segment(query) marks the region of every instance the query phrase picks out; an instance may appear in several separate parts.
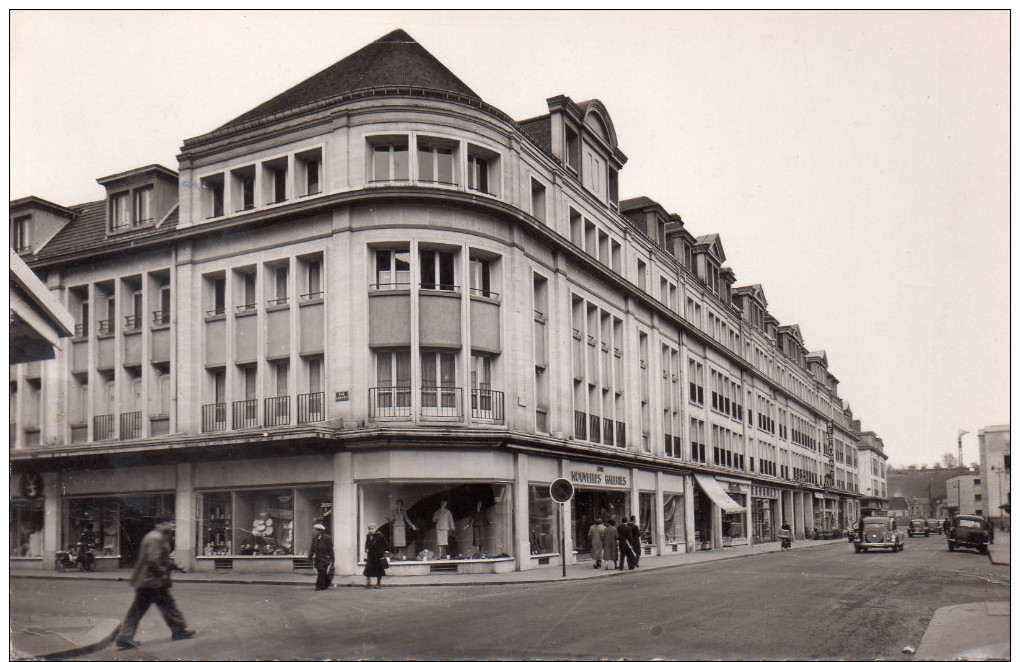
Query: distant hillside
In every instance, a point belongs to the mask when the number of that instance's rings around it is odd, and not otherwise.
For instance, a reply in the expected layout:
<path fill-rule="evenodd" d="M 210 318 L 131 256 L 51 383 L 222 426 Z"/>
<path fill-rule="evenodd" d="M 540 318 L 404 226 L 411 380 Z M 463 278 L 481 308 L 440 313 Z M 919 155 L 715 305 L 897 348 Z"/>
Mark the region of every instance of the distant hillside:
<path fill-rule="evenodd" d="M 889 496 L 916 497 L 929 498 L 929 484 L 931 489 L 930 497 L 934 499 L 946 498 L 946 479 L 963 472 L 967 469 L 960 467 L 952 468 L 926 469 L 887 469 L 887 487 Z"/>

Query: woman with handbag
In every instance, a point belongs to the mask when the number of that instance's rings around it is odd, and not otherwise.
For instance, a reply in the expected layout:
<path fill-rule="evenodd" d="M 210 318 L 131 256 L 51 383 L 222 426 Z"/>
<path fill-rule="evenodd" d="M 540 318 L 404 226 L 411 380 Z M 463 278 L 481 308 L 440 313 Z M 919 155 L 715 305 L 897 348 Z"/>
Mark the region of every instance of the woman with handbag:
<path fill-rule="evenodd" d="M 368 532 L 365 543 L 366 557 L 366 562 L 363 574 L 366 578 L 365 588 L 371 588 L 371 578 L 375 577 L 377 581 L 375 588 L 381 588 L 381 579 L 385 574 L 385 570 L 389 565 L 386 556 L 388 549 L 388 543 L 384 535 L 377 530 L 376 524 L 370 523 L 367 528 Z"/>

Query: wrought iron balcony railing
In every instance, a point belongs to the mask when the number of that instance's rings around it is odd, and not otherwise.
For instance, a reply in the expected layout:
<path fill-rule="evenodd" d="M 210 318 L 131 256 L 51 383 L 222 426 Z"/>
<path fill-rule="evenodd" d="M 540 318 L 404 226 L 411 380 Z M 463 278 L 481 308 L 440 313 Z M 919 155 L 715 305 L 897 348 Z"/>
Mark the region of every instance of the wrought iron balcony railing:
<path fill-rule="evenodd" d="M 297 399 L 297 423 L 300 424 L 325 420 L 325 392 L 315 392 L 313 393 L 298 394 Z"/>
<path fill-rule="evenodd" d="M 504 395 L 502 391 L 498 391 L 487 389 L 472 389 L 471 394 L 471 416 L 473 420 L 502 423 L 504 419 Z"/>
<path fill-rule="evenodd" d="M 223 431 L 227 429 L 227 403 L 223 402 L 203 405 L 202 410 L 202 431 L 206 432 Z"/>

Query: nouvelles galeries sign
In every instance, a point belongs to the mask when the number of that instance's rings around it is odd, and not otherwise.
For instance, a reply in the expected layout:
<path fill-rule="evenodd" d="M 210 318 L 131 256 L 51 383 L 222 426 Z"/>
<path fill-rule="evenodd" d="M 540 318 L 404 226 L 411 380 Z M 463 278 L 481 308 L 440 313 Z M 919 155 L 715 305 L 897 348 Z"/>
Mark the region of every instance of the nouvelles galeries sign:
<path fill-rule="evenodd" d="M 623 469 L 593 465 L 578 465 L 570 471 L 569 478 L 574 485 L 580 487 L 604 487 L 627 488 L 629 483 L 629 472 Z"/>

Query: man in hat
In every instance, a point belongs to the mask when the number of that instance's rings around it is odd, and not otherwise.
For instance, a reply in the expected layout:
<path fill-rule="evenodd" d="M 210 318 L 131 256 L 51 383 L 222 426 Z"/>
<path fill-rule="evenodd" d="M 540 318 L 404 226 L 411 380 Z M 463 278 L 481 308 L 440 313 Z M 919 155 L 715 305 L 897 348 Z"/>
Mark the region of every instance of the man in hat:
<path fill-rule="evenodd" d="M 326 527 L 322 522 L 317 520 L 313 526 L 315 533 L 308 556 L 317 572 L 317 577 L 315 591 L 324 590 L 330 588 L 334 570 L 334 555 L 332 539 L 326 532 Z"/>
<path fill-rule="evenodd" d="M 177 567 L 170 558 L 171 548 L 169 537 L 175 529 L 174 517 L 163 515 L 157 518 L 155 528 L 144 536 L 140 544 L 138 559 L 129 584 L 136 590 L 134 601 L 129 609 L 117 638 L 117 647 L 121 649 L 136 648 L 139 644 L 133 639 L 139 622 L 152 603 L 156 604 L 170 629 L 174 640 L 187 639 L 195 636 L 196 632 L 188 629 L 185 621 L 169 591 L 171 585 L 170 572 Z"/>

